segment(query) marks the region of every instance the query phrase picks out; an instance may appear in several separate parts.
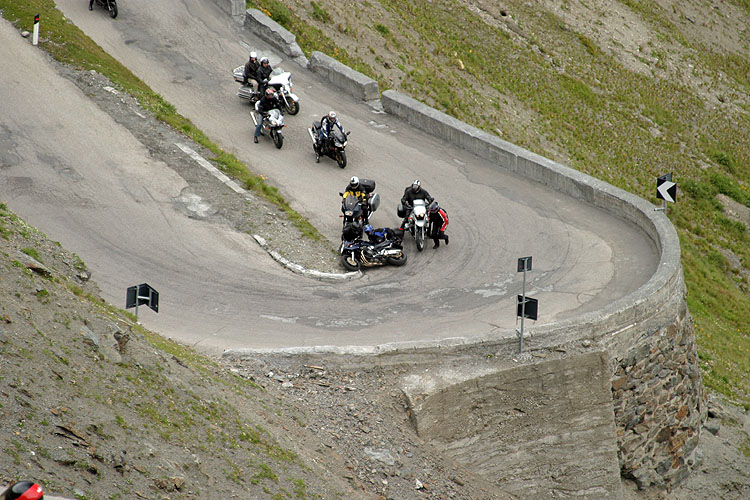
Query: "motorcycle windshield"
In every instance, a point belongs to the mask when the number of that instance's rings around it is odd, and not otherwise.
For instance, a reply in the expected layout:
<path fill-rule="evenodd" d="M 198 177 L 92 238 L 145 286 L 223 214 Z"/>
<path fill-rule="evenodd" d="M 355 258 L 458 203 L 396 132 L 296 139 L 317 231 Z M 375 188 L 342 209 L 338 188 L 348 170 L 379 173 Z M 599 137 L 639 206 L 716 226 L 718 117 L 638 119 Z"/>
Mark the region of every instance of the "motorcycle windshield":
<path fill-rule="evenodd" d="M 333 132 L 333 136 L 334 142 L 337 147 L 339 147 L 343 146 L 346 141 L 346 137 L 343 132 L 339 129 L 334 127 Z"/>
<path fill-rule="evenodd" d="M 352 212 L 356 218 L 357 214 L 358 215 L 361 210 L 359 199 L 355 195 L 351 194 L 346 197 L 342 203 L 342 212 L 346 213 L 347 212 Z"/>

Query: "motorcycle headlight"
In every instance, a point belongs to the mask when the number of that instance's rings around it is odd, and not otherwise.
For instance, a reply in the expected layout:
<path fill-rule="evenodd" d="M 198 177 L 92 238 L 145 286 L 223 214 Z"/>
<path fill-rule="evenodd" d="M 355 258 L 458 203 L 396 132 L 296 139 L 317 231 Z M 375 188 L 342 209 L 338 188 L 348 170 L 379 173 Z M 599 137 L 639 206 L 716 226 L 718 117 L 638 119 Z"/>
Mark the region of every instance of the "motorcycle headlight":
<path fill-rule="evenodd" d="M 347 211 L 346 210 L 345 215 L 349 217 L 353 216 L 353 212 L 351 211 Z"/>
<path fill-rule="evenodd" d="M 424 216 L 423 214 L 418 214 L 417 213 L 416 218 L 421 220 L 422 218 L 423 220 Z"/>

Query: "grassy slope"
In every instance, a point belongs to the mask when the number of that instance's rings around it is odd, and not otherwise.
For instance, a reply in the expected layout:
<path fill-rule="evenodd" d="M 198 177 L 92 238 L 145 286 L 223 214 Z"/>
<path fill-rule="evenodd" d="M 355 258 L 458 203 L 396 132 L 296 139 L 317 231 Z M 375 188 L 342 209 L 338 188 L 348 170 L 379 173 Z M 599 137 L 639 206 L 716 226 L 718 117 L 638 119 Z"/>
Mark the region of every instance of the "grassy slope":
<path fill-rule="evenodd" d="M 643 48 L 643 56 L 636 56 L 648 71 L 632 71 L 587 36 L 536 2 L 507 1 L 502 4 L 518 21 L 512 25 L 481 16 L 455 0 L 412 1 L 378 0 L 360 2 L 281 0 L 255 0 L 247 5 L 260 7 L 296 34 L 304 51 L 322 50 L 378 80 L 382 89 L 395 88 L 485 130 L 637 194 L 655 203 L 655 177 L 671 171 L 680 188 L 678 203 L 669 206 L 669 216 L 677 228 L 681 241 L 689 307 L 694 317 L 705 384 L 750 407 L 750 229 L 727 216 L 716 196 L 720 192 L 750 208 L 750 46 L 746 33 L 738 37 L 743 45 L 738 52 L 718 51 L 687 36 L 658 2 L 621 0 L 617 6 L 649 29 L 659 43 Z M 750 1 L 733 0 L 730 4 L 750 23 Z M 717 103 L 701 97 L 700 85 L 721 94 Z M 712 4 L 698 0 L 704 14 L 711 13 Z M 572 6 L 563 1 L 562 9 Z"/>

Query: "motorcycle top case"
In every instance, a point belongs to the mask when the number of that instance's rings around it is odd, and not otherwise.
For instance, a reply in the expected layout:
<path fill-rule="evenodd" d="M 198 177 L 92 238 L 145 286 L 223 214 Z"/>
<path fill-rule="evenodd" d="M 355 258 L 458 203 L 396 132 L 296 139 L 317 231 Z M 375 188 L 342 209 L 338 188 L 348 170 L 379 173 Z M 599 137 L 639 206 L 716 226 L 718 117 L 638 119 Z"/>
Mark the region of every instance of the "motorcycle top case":
<path fill-rule="evenodd" d="M 371 193 L 375 190 L 376 184 L 377 183 L 373 180 L 365 179 L 360 179 L 360 186 L 367 194 Z"/>

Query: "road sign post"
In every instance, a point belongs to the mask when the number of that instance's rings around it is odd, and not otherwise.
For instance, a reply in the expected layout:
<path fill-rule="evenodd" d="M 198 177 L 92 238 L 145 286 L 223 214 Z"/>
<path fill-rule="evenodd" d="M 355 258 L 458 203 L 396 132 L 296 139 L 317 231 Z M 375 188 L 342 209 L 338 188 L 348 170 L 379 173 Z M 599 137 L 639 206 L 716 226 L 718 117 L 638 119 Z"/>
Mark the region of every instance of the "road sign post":
<path fill-rule="evenodd" d="M 127 288 L 126 297 L 126 309 L 135 307 L 136 322 L 138 317 L 138 305 L 143 304 L 147 305 L 158 314 L 159 302 L 159 293 L 145 282 L 139 285 Z"/>
<path fill-rule="evenodd" d="M 676 199 L 676 183 L 672 182 L 672 173 L 669 173 L 657 178 L 657 198 L 663 200 L 663 206 L 654 208 L 655 211 L 666 211 L 668 202 L 674 203 Z"/>
<path fill-rule="evenodd" d="M 527 257 L 518 258 L 517 271 L 523 273 L 522 295 L 517 296 L 517 300 L 516 315 L 521 317 L 521 323 L 520 330 L 516 329 L 516 331 L 519 336 L 519 353 L 523 353 L 523 341 L 524 319 L 527 315 L 526 309 L 528 301 L 533 301 L 534 305 L 534 310 L 533 319 L 536 320 L 537 304 L 536 299 L 527 299 L 525 291 L 526 279 L 526 272 L 532 270 L 532 256 Z"/>

